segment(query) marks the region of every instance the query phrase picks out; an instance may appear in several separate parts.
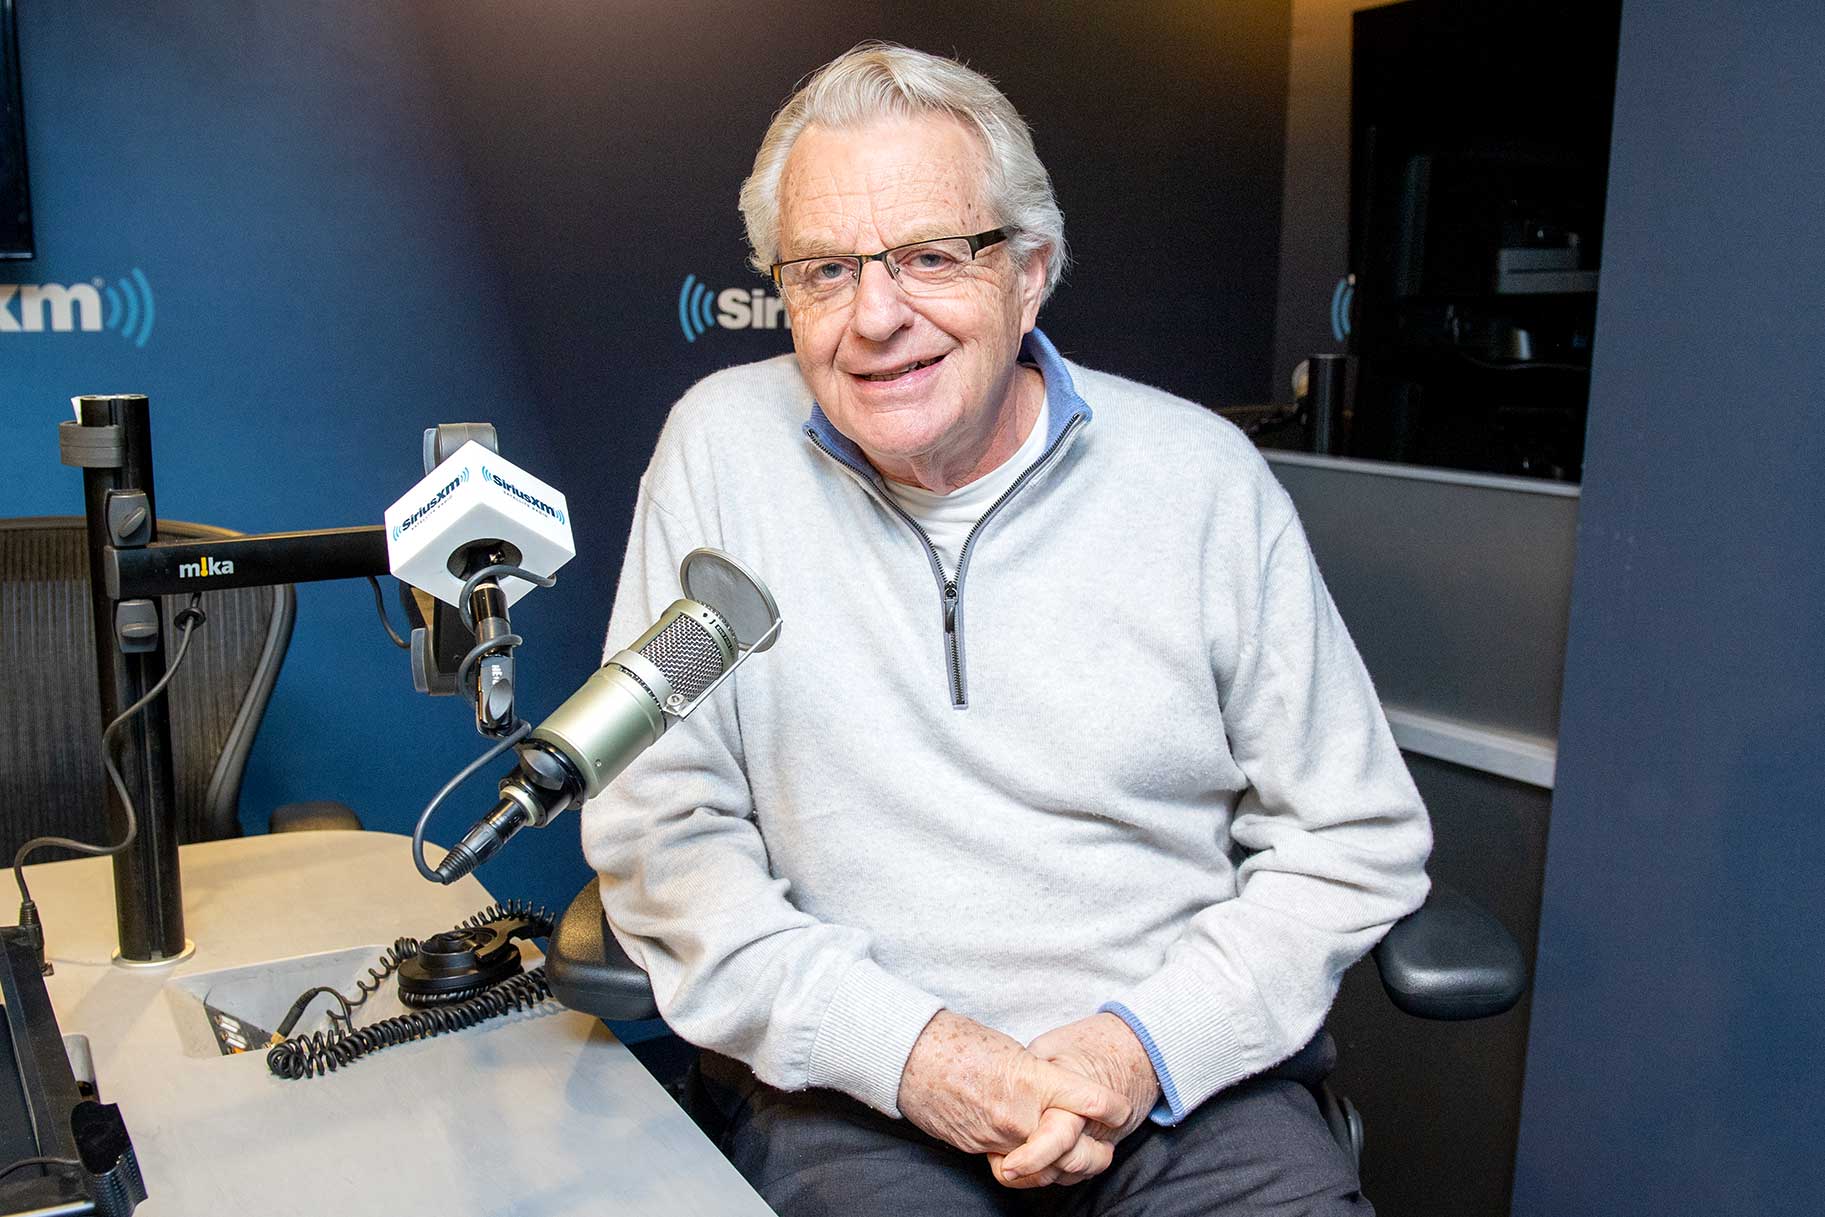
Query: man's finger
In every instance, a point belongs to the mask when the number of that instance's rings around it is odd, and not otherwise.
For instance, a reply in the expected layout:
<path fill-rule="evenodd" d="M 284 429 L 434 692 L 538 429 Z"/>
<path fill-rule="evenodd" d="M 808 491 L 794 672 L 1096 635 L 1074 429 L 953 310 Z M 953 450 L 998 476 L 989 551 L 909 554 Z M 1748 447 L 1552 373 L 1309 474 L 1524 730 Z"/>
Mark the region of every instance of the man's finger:
<path fill-rule="evenodd" d="M 1056 1167 L 1049 1166 L 1036 1173 L 1025 1175 L 1011 1181 L 997 1175 L 997 1181 L 1007 1188 L 1015 1190 L 1031 1190 L 1050 1186 L 1064 1178 Z"/>
<path fill-rule="evenodd" d="M 1053 1164 L 1061 1173 L 1060 1183 L 1072 1184 L 1106 1170 L 1112 1162 L 1114 1149 L 1112 1144 L 1085 1134 Z"/>
<path fill-rule="evenodd" d="M 1081 1137 L 1085 1124 L 1084 1119 L 1068 1110 L 1057 1107 L 1047 1107 L 1026 1142 L 1006 1155 L 998 1171 L 1003 1181 L 1011 1183 L 1026 1175 L 1037 1172 L 1051 1165 L 1073 1148 Z"/>
<path fill-rule="evenodd" d="M 1098 1121 L 1113 1128 L 1124 1126 L 1132 1113 L 1132 1105 L 1117 1092 L 1088 1078 L 1059 1067 L 1048 1065 L 1050 1090 L 1043 1100 L 1049 1107 L 1062 1107 L 1088 1119 Z"/>
<path fill-rule="evenodd" d="M 1037 1174 L 1026 1175 L 1011 1181 L 1005 1178 L 1002 1173 L 1003 1155 L 991 1152 L 987 1156 L 991 1171 L 997 1182 L 1011 1189 L 1028 1189 L 1050 1185 L 1055 1182 L 1063 1183 L 1080 1181 L 1076 1177 L 1067 1178 L 1054 1168 L 1049 1167 Z"/>

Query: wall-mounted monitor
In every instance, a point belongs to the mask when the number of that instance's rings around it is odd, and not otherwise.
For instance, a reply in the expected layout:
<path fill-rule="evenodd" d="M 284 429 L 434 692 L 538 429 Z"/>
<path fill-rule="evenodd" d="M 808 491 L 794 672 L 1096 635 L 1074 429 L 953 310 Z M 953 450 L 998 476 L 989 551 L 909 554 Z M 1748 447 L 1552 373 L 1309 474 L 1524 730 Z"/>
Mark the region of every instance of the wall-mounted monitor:
<path fill-rule="evenodd" d="M 1350 437 L 1351 455 L 1567 481 L 1579 481 L 1596 309 L 1620 14 L 1619 0 L 1407 0 L 1359 11 L 1353 15 L 1351 270 L 1355 277 L 1351 349 L 1359 364 Z"/>
<path fill-rule="evenodd" d="M 0 259 L 30 259 L 35 253 L 27 176 L 25 136 L 16 16 L 14 0 L 0 0 Z"/>

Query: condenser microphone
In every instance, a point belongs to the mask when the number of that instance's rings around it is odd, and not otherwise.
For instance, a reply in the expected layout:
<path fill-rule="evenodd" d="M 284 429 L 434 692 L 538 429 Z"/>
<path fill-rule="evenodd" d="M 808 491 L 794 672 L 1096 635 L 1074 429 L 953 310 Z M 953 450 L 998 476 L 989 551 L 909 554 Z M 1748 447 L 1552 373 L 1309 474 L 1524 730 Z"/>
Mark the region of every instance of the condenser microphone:
<path fill-rule="evenodd" d="M 782 622 L 776 604 L 763 583 L 731 556 L 704 547 L 687 554 L 679 572 L 685 596 L 673 602 L 636 641 L 616 653 L 518 746 L 518 767 L 499 783 L 499 800 L 433 870 L 437 881 L 448 884 L 476 869 L 523 827 L 538 827 L 601 792 L 673 724 L 689 716 L 749 657 L 773 645 Z"/>

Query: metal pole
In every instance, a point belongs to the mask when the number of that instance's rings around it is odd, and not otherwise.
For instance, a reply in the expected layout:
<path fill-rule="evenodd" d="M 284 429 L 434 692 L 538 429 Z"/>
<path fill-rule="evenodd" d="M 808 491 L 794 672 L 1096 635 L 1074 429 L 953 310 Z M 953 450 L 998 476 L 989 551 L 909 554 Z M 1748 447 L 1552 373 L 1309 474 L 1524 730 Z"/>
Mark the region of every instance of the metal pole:
<path fill-rule="evenodd" d="M 107 593 L 104 559 L 106 548 L 141 546 L 156 537 L 149 402 L 144 394 L 78 397 L 77 420 L 82 428 L 115 428 L 119 460 L 108 465 L 84 465 L 84 488 L 100 707 L 104 725 L 112 721 L 166 673 L 162 607 L 155 597 L 143 607 L 158 628 L 133 651 L 124 651 L 116 624 L 118 605 Z M 138 831 L 132 846 L 113 858 L 120 958 L 127 963 L 154 963 L 176 958 L 186 951 L 178 857 L 178 825 L 167 693 L 142 710 L 119 735 L 117 763 L 137 811 Z M 106 801 L 110 838 L 118 841 L 126 832 L 126 812 L 112 783 L 107 782 Z"/>
<path fill-rule="evenodd" d="M 1350 356 L 1341 354 L 1318 354 L 1310 357 L 1308 364 L 1308 407 L 1310 418 L 1311 451 L 1319 454 L 1342 455 L 1345 451 L 1348 413 L 1347 374 Z"/>

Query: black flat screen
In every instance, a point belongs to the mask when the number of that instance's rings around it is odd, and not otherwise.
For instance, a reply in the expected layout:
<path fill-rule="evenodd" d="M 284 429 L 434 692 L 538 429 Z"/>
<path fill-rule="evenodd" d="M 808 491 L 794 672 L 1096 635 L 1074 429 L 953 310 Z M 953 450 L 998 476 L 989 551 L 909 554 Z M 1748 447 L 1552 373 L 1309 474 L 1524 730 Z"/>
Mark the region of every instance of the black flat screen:
<path fill-rule="evenodd" d="M 25 259 L 34 256 L 34 248 L 26 165 L 25 137 L 17 33 L 14 0 L 0 0 L 0 259 Z"/>

